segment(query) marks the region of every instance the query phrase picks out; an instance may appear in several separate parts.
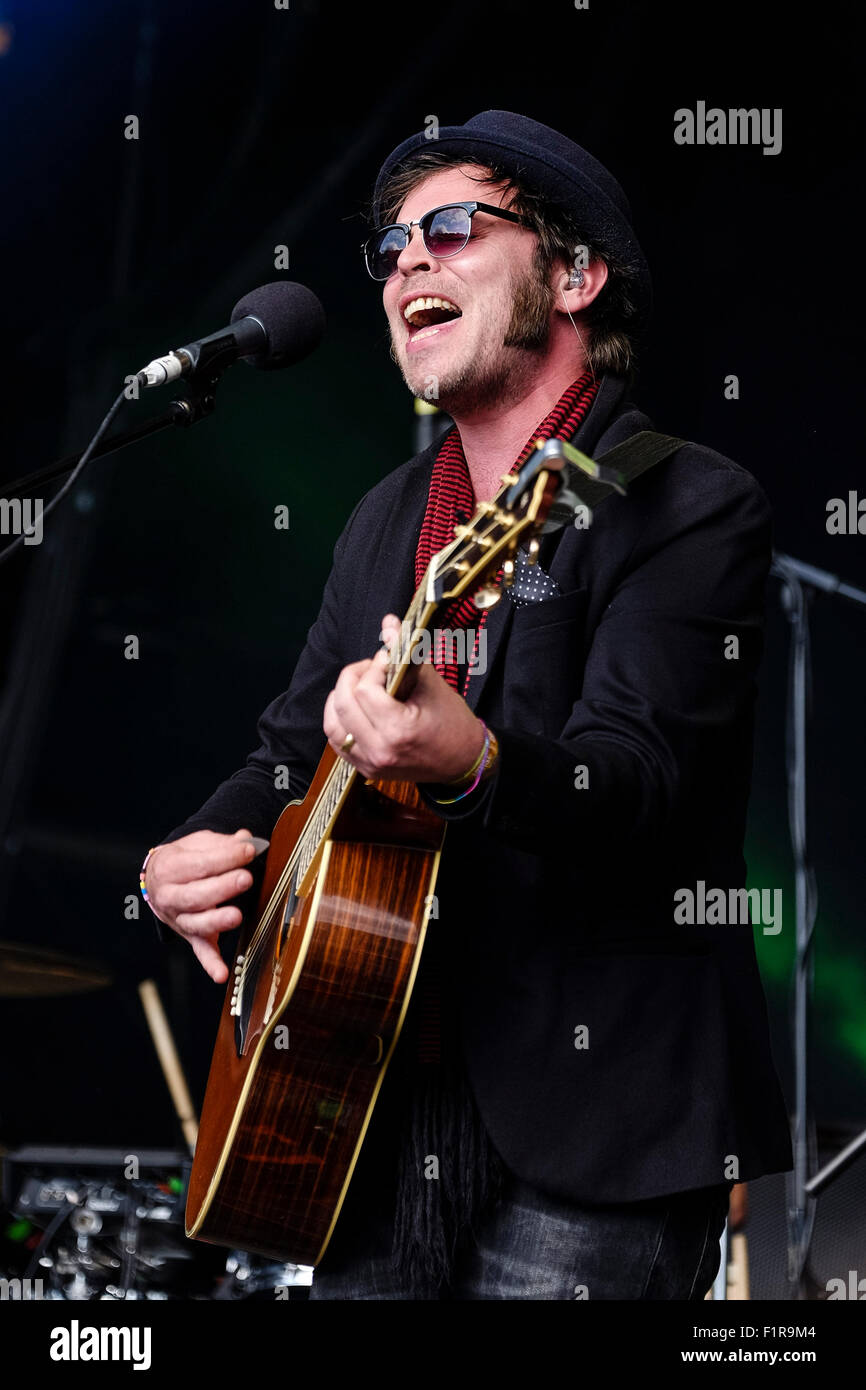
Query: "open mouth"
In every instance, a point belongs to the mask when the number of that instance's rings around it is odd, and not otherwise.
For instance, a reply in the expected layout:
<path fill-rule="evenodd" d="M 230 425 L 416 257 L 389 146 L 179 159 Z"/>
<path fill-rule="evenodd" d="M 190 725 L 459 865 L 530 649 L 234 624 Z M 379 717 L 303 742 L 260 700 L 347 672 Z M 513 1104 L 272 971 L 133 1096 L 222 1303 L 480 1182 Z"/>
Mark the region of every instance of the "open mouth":
<path fill-rule="evenodd" d="M 414 342 L 423 337 L 433 336 L 445 324 L 451 323 L 463 316 L 460 308 L 450 300 L 439 297 L 415 297 L 404 306 L 403 316 L 409 327 L 409 342 Z"/>

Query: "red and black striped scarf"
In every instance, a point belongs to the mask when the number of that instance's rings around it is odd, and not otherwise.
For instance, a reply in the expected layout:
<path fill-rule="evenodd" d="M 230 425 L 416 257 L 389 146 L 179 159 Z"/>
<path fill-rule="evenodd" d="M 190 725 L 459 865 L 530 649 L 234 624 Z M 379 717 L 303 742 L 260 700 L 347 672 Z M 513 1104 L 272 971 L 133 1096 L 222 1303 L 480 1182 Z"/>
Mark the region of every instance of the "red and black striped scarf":
<path fill-rule="evenodd" d="M 476 500 L 459 433 L 456 426 L 445 436 L 435 460 L 429 489 L 427 505 L 415 557 L 415 585 L 417 589 L 433 556 L 453 539 L 454 527 L 469 520 L 476 510 Z M 537 439 L 571 438 L 585 418 L 597 392 L 598 383 L 589 371 L 571 384 L 545 419 L 533 430 L 513 466 L 512 472 L 519 469 L 530 455 Z M 454 690 L 458 689 L 459 673 L 457 663 L 444 660 L 444 632 L 476 627 L 476 653 L 480 633 L 484 626 L 488 609 L 479 614 L 470 594 L 465 594 L 444 611 L 436 626 L 442 635 L 433 647 L 433 664 Z M 467 670 L 463 694 L 469 677 Z"/>

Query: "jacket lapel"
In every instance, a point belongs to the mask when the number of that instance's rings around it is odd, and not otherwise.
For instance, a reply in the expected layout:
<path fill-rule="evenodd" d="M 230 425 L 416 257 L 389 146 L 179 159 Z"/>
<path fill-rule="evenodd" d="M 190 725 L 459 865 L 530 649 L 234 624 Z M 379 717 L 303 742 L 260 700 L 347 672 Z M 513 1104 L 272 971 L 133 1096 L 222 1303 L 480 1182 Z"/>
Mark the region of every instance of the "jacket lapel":
<path fill-rule="evenodd" d="M 499 601 L 488 613 L 483 631 L 487 632 L 484 671 L 470 677 L 466 698 L 467 703 L 475 712 L 496 663 L 497 654 L 507 641 L 516 607 L 504 593 Z M 608 373 L 603 376 L 598 391 L 587 416 L 569 441 L 590 456 L 612 415 L 617 409 L 626 391 L 625 379 Z M 540 538 L 538 564 L 548 573 L 563 533 L 561 528 Z"/>
<path fill-rule="evenodd" d="M 377 624 L 387 610 L 403 617 L 414 595 L 414 566 L 419 534 L 426 509 L 431 470 L 420 466 L 415 472 L 409 489 L 401 502 L 401 525 L 389 528 L 380 557 L 380 572 L 386 576 L 384 587 L 366 608 L 369 624 Z M 495 666 L 497 654 L 507 641 L 515 608 L 505 594 L 488 613 L 481 634 L 486 633 L 483 670 L 469 678 L 466 702 L 475 712 Z M 590 455 L 624 396 L 626 385 L 624 379 L 605 373 L 588 415 L 570 441 Z M 562 535 L 561 529 L 540 538 L 539 564 L 548 573 Z M 438 440 L 416 457 L 418 463 L 429 462 L 431 466 L 442 440 Z M 370 655 L 364 640 L 361 655 Z"/>

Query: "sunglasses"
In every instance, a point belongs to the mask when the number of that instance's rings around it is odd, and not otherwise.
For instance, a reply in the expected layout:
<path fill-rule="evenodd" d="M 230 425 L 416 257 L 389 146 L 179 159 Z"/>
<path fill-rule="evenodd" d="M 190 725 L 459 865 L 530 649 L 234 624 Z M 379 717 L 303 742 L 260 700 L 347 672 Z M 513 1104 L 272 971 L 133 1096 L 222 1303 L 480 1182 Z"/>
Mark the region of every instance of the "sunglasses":
<path fill-rule="evenodd" d="M 464 249 L 470 239 L 472 218 L 479 211 L 527 227 L 531 225 L 526 219 L 501 208 L 475 201 L 467 201 L 438 206 L 413 222 L 389 224 L 375 230 L 362 246 L 369 275 L 376 281 L 386 281 L 396 270 L 398 258 L 408 245 L 413 227 L 419 226 L 424 246 L 429 254 L 437 260 L 454 256 Z"/>

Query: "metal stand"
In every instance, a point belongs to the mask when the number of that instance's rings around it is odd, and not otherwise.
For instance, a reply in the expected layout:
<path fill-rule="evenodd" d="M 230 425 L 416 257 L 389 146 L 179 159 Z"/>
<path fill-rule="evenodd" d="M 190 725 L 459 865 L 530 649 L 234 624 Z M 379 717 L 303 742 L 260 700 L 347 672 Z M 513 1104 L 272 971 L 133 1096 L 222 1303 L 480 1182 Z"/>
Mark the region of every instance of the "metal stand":
<path fill-rule="evenodd" d="M 814 1221 L 814 1199 L 821 1190 L 866 1147 L 866 1132 L 845 1150 L 846 1162 L 841 1166 L 842 1154 L 822 1173 L 809 1177 L 810 1148 L 815 1148 L 809 1086 L 809 1033 L 813 970 L 813 937 L 817 911 L 817 893 L 814 870 L 808 859 L 807 824 L 806 742 L 811 691 L 809 607 L 814 591 L 838 595 L 866 607 L 866 592 L 843 583 L 838 577 L 776 551 L 770 573 L 782 581 L 782 606 L 791 630 L 786 725 L 786 763 L 790 830 L 795 872 L 796 922 L 796 948 L 794 982 L 795 1115 L 793 1129 L 794 1170 L 789 1182 L 788 1225 L 788 1277 L 798 1298 L 802 1293 Z"/>
<path fill-rule="evenodd" d="M 730 1235 L 727 1221 L 720 1237 L 720 1262 L 719 1269 L 711 1289 L 712 1301 L 727 1301 L 728 1295 L 728 1264 Z"/>
<path fill-rule="evenodd" d="M 81 487 L 70 495 L 71 506 L 58 508 L 58 521 L 54 535 L 43 547 L 45 553 L 30 560 L 27 588 L 9 666 L 9 675 L 0 700 L 0 746 L 5 750 L 0 770 L 0 917 L 5 912 L 5 901 L 11 890 L 19 844 L 10 830 L 33 766 L 34 746 L 40 731 L 47 698 L 53 685 L 63 638 L 71 620 L 77 583 L 93 528 L 86 514 L 94 494 Z M 101 440 L 90 457 L 107 455 L 169 426 L 190 426 L 214 412 L 219 374 L 210 372 L 185 383 L 184 393 L 157 416 Z M 2 487 L 5 495 L 16 495 L 73 470 L 85 451 L 81 451 Z"/>
<path fill-rule="evenodd" d="M 171 426 L 188 427 L 212 413 L 216 402 L 215 393 L 220 377 L 216 374 L 202 379 L 194 378 L 188 383 L 185 395 L 172 401 L 165 411 L 150 419 L 101 441 L 91 452 L 91 459 L 107 455 Z M 17 495 L 43 483 L 55 480 L 72 471 L 86 451 L 81 450 L 39 470 L 2 485 L 4 495 Z"/>

